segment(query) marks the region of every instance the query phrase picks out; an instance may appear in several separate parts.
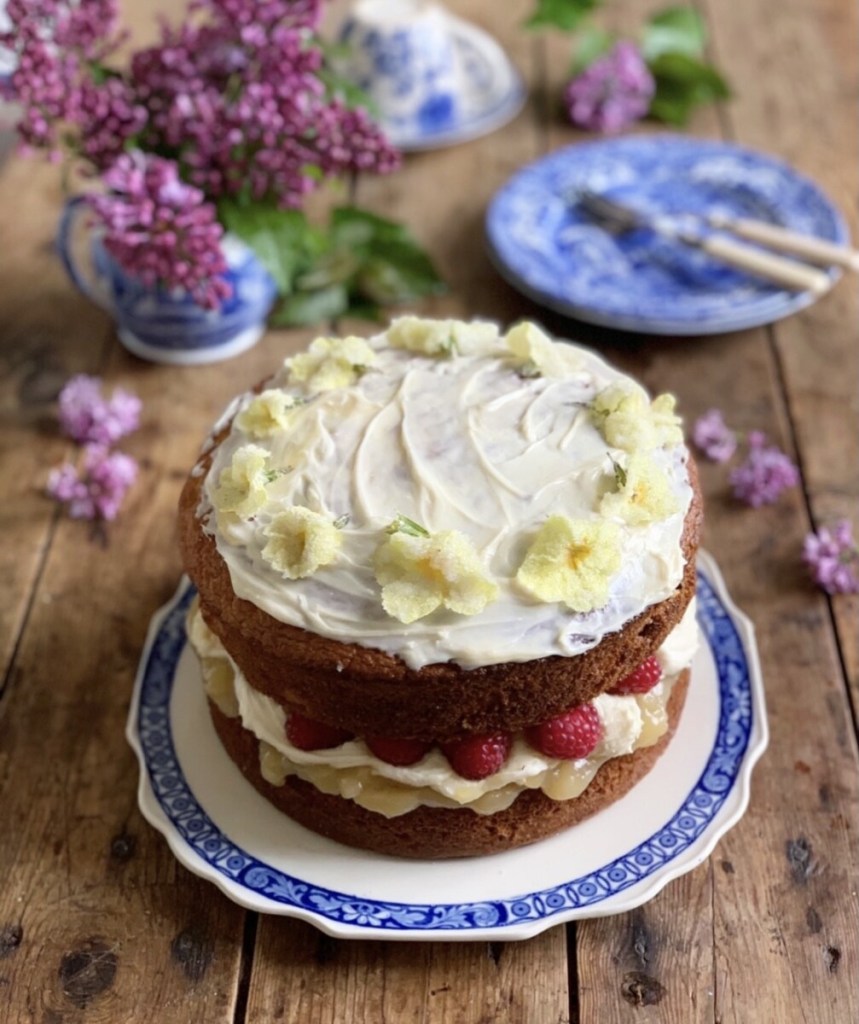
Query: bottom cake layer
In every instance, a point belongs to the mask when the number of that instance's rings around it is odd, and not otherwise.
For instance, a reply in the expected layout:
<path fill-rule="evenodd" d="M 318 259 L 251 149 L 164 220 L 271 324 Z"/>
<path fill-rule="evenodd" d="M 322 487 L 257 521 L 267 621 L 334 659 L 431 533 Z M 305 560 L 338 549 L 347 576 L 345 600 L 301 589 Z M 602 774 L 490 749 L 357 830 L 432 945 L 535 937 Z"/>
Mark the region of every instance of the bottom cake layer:
<path fill-rule="evenodd" d="M 493 854 L 535 842 L 579 823 L 622 797 L 651 769 L 673 735 L 685 702 L 690 676 L 688 668 L 679 674 L 668 702 L 668 730 L 655 744 L 605 762 L 584 791 L 576 798 L 557 802 L 538 790 L 523 791 L 509 807 L 492 814 L 478 814 L 467 808 L 420 807 L 393 818 L 365 809 L 353 801 L 325 793 L 294 775 L 287 776 L 282 786 L 274 786 L 263 778 L 260 768 L 259 742 L 254 734 L 243 727 L 240 719 L 225 716 L 210 699 L 209 706 L 215 728 L 228 754 L 255 788 L 278 809 L 309 829 L 344 844 L 390 855 L 421 859 L 435 859 Z"/>

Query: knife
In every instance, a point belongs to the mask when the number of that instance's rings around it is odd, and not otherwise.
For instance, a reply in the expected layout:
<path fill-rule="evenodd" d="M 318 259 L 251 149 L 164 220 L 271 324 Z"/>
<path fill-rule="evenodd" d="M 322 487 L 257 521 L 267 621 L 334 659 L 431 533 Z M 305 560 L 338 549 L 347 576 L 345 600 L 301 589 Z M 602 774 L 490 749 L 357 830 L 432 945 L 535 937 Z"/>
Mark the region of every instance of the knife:
<path fill-rule="evenodd" d="M 755 246 L 736 241 L 727 234 L 701 234 L 684 227 L 676 221 L 687 216 L 647 215 L 626 204 L 587 189 L 576 189 L 574 199 L 587 215 L 615 230 L 622 231 L 645 227 L 690 246 L 700 249 L 719 261 L 793 290 L 809 291 L 818 297 L 828 291 L 833 282 L 829 275 L 818 268 Z M 769 244 L 792 245 L 791 251 L 808 259 L 859 269 L 859 253 L 844 247 L 761 222 L 743 219 L 739 221 L 744 238 Z M 733 230 L 737 221 L 716 215 L 712 218 L 692 216 L 722 230 Z M 839 257 L 837 261 L 828 258 L 831 251 L 837 251 Z"/>

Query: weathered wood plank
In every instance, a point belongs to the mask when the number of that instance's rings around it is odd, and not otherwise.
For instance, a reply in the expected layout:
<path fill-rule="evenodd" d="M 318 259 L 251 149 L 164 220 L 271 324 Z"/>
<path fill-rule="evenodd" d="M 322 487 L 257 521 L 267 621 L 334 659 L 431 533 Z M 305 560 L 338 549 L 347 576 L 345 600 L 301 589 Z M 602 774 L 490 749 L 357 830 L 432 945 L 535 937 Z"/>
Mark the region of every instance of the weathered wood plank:
<path fill-rule="evenodd" d="M 559 927 L 529 942 L 501 944 L 359 943 L 320 937 L 301 924 L 262 918 L 248 1001 L 248 1021 L 286 1020 L 307 1022 L 367 1020 L 390 1021 L 476 1022 L 494 1020 L 562 1022 L 569 1019 L 565 929 Z M 434 258 L 451 289 L 448 296 L 421 304 L 427 315 L 454 316 L 482 315 L 506 322 L 521 316 L 521 299 L 499 280 L 485 255 L 482 224 L 486 202 L 516 167 L 537 155 L 539 141 L 538 100 L 532 98 L 526 110 L 509 127 L 488 137 L 445 150 L 407 156 L 403 169 L 388 179 L 360 181 L 357 202 L 388 217 L 405 221 Z M 475 0 L 449 5 L 459 15 L 473 20 L 506 42 L 520 69 L 534 77 L 534 43 L 517 27 L 530 5 L 522 1 L 494 11 Z M 366 334 L 375 329 L 366 323 L 344 322 L 340 328 Z"/>
<path fill-rule="evenodd" d="M 531 1021 L 549 1024 L 569 1024 L 565 993 L 559 993 L 556 964 L 566 964 L 564 928 L 555 928 L 525 943 L 409 943 L 337 940 L 324 935 L 304 924 L 264 919 L 261 923 L 265 933 L 258 945 L 248 1002 L 247 1024 L 282 1021 L 286 1024 L 337 1024 L 360 1020 L 391 1024 L 474 1024 L 486 1021 Z"/>
<path fill-rule="evenodd" d="M 720 10 L 716 22 L 716 40 L 742 100 L 730 106 L 730 127 L 740 142 L 766 147 L 818 182 L 842 211 L 855 240 L 859 231 L 859 167 L 855 158 L 859 142 L 859 124 L 856 117 L 859 76 L 855 58 L 855 41 L 859 34 L 859 13 L 854 5 L 828 0 L 809 6 L 797 0 L 786 5 L 761 0 L 741 18 L 728 17 Z M 774 333 L 777 357 L 789 400 L 789 408 L 814 524 L 821 525 L 845 516 L 853 520 L 855 532 L 859 534 L 859 391 L 859 291 L 851 275 L 809 311 L 778 324 Z M 853 697 L 853 709 L 859 708 L 859 597 L 840 597 L 831 603 Z M 760 41 L 756 46 L 742 45 L 748 38 Z"/>
<path fill-rule="evenodd" d="M 628 914 L 582 922 L 576 927 L 576 952 L 580 1020 L 586 1022 L 635 1021 L 684 1024 L 713 1021 L 715 972 L 713 954 L 712 878 L 710 868 L 704 867 L 672 883 L 651 902 Z M 629 335 L 583 324 L 535 309 L 533 313 L 558 335 L 578 339 L 599 349 L 605 357 L 642 381 L 654 393 L 670 390 L 677 395 L 680 411 L 689 419 L 693 410 L 688 382 L 699 375 L 700 342 Z M 546 90 L 549 102 L 548 146 L 551 150 L 592 138 L 569 125 L 559 98 L 569 70 L 571 44 L 568 38 L 552 33 L 547 37 Z M 607 8 L 603 23 L 624 37 L 632 37 L 645 18 L 664 5 L 641 0 Z M 720 135 L 719 111 L 712 107 L 697 111 L 689 131 L 711 137 Z M 653 124 L 641 124 L 636 131 L 658 130 Z"/>

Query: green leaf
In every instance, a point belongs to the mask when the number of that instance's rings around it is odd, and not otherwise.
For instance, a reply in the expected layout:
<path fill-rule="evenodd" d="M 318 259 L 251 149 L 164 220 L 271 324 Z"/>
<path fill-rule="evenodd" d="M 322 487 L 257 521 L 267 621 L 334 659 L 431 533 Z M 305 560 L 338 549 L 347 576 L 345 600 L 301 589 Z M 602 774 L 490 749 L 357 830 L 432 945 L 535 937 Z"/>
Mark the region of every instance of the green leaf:
<path fill-rule="evenodd" d="M 593 11 L 601 5 L 602 0 L 538 0 L 535 11 L 525 22 L 525 28 L 556 28 L 567 32 L 576 30 L 582 21 Z"/>
<path fill-rule="evenodd" d="M 336 284 L 329 287 L 313 291 L 295 293 L 284 300 L 270 319 L 274 326 L 306 326 L 340 316 L 347 311 L 349 304 L 348 290 L 344 284 Z"/>
<path fill-rule="evenodd" d="M 598 58 L 608 51 L 614 43 L 614 38 L 612 34 L 593 25 L 581 27 L 576 35 L 571 70 L 571 75 L 574 77 L 580 74 Z"/>
<path fill-rule="evenodd" d="M 391 305 L 428 295 L 442 294 L 446 289 L 428 256 L 415 246 L 398 242 L 387 242 L 375 245 L 356 278 L 357 294 L 381 305 Z"/>
<path fill-rule="evenodd" d="M 370 246 L 378 242 L 400 242 L 416 244 L 408 229 L 402 224 L 388 220 L 358 207 L 345 206 L 334 209 L 331 216 L 331 238 L 334 245 L 366 252 Z"/>
<path fill-rule="evenodd" d="M 310 291 L 349 281 L 360 267 L 361 262 L 355 254 L 344 248 L 335 248 L 323 253 L 308 270 L 296 276 L 295 285 L 298 290 Z"/>
<path fill-rule="evenodd" d="M 311 228 L 301 211 L 279 209 L 270 204 L 255 203 L 243 204 L 230 200 L 224 200 L 219 205 L 219 218 L 224 227 L 249 245 L 274 279 L 280 295 L 291 293 L 296 274 L 307 264 L 318 245 L 315 230 Z"/>
<path fill-rule="evenodd" d="M 691 57 L 677 53 L 663 55 L 649 65 L 655 80 L 656 90 L 649 111 L 649 116 L 676 126 L 684 126 L 695 107 L 729 97 L 730 91 L 724 79 L 713 66 Z"/>
<path fill-rule="evenodd" d="M 367 93 L 353 82 L 330 66 L 324 66 L 318 71 L 318 76 L 325 87 L 327 99 L 340 99 L 348 109 L 364 108 L 374 119 L 378 119 L 379 113 L 378 107 Z"/>
<path fill-rule="evenodd" d="M 683 54 L 694 58 L 702 55 L 706 38 L 706 31 L 704 23 L 698 12 L 691 7 L 671 7 L 654 14 L 645 25 L 642 41 L 642 52 L 646 62 L 650 63 L 664 54 L 675 53 Z"/>
<path fill-rule="evenodd" d="M 429 537 L 430 533 L 427 529 L 413 520 L 401 513 L 397 512 L 394 519 L 385 530 L 386 534 L 393 534 L 399 532 L 416 537 Z"/>

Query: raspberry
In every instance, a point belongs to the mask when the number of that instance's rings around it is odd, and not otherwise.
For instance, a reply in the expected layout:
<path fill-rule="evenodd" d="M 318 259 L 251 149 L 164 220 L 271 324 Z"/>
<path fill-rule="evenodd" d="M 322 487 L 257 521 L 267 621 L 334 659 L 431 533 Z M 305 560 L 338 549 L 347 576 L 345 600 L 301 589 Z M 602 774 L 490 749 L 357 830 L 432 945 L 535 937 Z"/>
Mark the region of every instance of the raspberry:
<path fill-rule="evenodd" d="M 297 711 L 291 711 L 287 717 L 286 726 L 286 737 L 291 744 L 301 750 L 310 751 L 335 747 L 354 737 L 352 733 L 306 717 Z"/>
<path fill-rule="evenodd" d="M 390 737 L 373 736 L 375 737 L 365 737 L 365 743 L 374 755 L 386 763 L 397 766 L 409 766 L 415 764 L 423 758 L 433 744 L 419 740 Z"/>
<path fill-rule="evenodd" d="M 455 772 L 465 779 L 479 780 L 490 776 L 499 770 L 506 760 L 511 746 L 511 737 L 507 734 L 478 734 L 463 737 L 440 746 Z"/>
<path fill-rule="evenodd" d="M 582 704 L 538 725 L 525 730 L 526 739 L 535 749 L 548 756 L 563 759 L 577 759 L 586 757 L 593 751 L 602 738 L 604 730 L 598 711 L 592 704 Z"/>
<path fill-rule="evenodd" d="M 662 670 L 658 661 L 654 656 L 650 656 L 628 676 L 623 679 L 613 688 L 607 692 L 616 695 L 624 695 L 645 693 L 652 689 L 662 678 Z"/>

